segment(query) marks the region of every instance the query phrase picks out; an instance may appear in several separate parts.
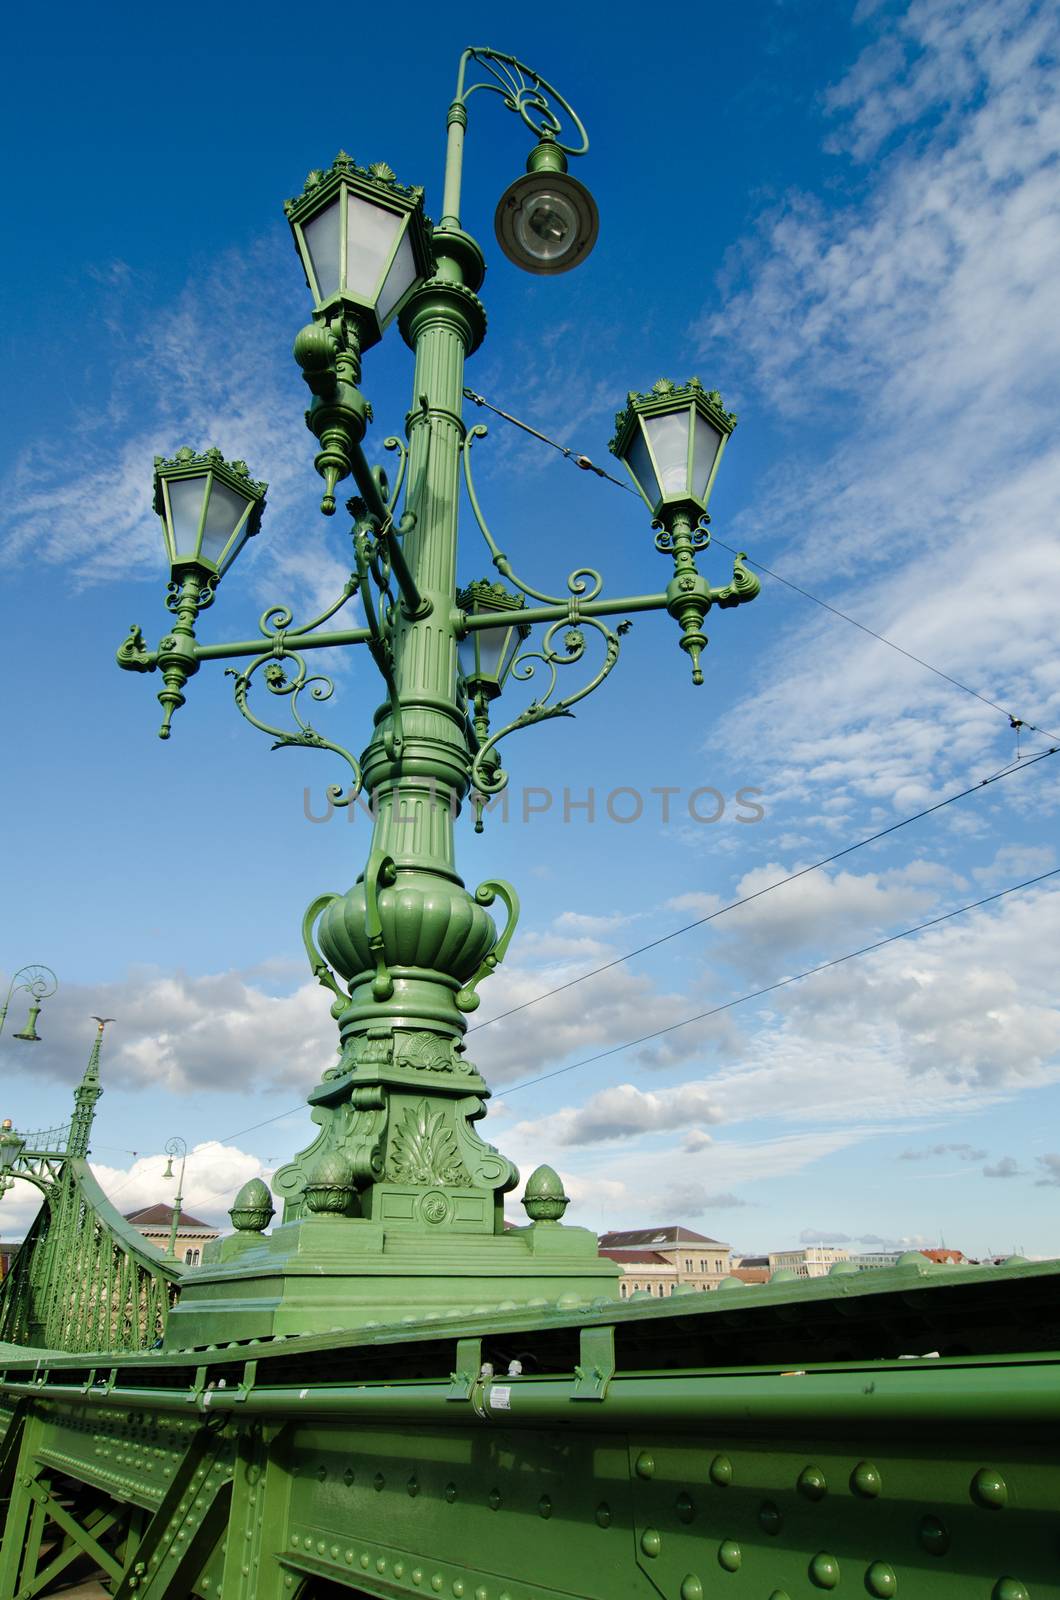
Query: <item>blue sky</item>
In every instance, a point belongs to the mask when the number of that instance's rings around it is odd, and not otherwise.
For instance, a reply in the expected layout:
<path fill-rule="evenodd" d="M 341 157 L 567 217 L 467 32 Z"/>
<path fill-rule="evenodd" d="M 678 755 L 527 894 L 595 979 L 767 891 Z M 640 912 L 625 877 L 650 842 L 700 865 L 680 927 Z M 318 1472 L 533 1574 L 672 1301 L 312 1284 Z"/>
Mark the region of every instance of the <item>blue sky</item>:
<path fill-rule="evenodd" d="M 369 838 L 363 814 L 310 823 L 336 773 L 323 755 L 270 749 L 234 712 L 229 679 L 204 669 L 161 745 L 154 681 L 118 673 L 112 653 L 135 620 L 153 641 L 165 630 L 162 545 L 150 507 L 151 457 L 188 442 L 243 457 L 271 486 L 263 532 L 226 580 L 201 637 L 247 637 L 271 602 L 311 615 L 349 572 L 345 529 L 320 518 L 303 386 L 288 349 L 309 308 L 281 203 L 341 147 L 426 186 L 428 211 L 439 214 L 445 112 L 461 48 L 482 40 L 527 59 L 576 104 L 593 143 L 577 170 L 601 207 L 600 242 L 582 268 L 550 281 L 519 274 L 492 241 L 492 208 L 525 159 L 524 130 L 491 96 L 471 100 L 464 215 L 487 250 L 490 334 L 467 379 L 494 402 L 600 462 L 626 390 L 696 373 L 741 414 L 711 501 L 715 534 L 1042 729 L 1059 731 L 1056 377 L 1060 369 L 1057 24 L 1053 9 L 1020 0 L 676 6 L 656 30 L 633 7 L 574 3 L 562 15 L 405 6 L 400 38 L 334 40 L 275 4 L 184 7 L 179 19 L 114 4 L 10 23 L 6 192 L 20 247 L 4 255 L 4 452 L 0 539 L 8 610 L 1 972 L 45 960 L 61 975 L 36 1047 L 0 1039 L 3 1110 L 25 1128 L 60 1118 L 91 1043 L 90 1013 L 112 1014 L 94 1159 L 122 1209 L 161 1197 L 159 1149 L 171 1132 L 189 1139 L 188 1206 L 219 1217 L 244 1178 L 277 1165 L 307 1140 L 302 1101 L 335 1044 L 324 993 L 306 979 L 298 926 L 307 901 L 355 879 Z M 1060 761 L 1047 760 L 747 907 L 497 1022 L 490 1019 L 997 771 L 1017 754 L 1007 717 L 770 580 L 753 606 L 712 616 L 704 688 L 694 689 L 669 618 L 639 617 L 608 685 L 566 720 L 511 739 L 509 817 L 458 831 L 465 878 L 511 877 L 524 897 L 523 923 L 504 969 L 485 986 L 472 1050 L 494 1088 L 489 1136 L 521 1165 L 557 1164 L 587 1226 L 679 1220 L 750 1251 L 838 1237 L 1060 1254 L 1056 879 L 786 989 L 529 1089 L 518 1085 L 1054 868 Z M 616 594 L 662 587 L 668 574 L 638 503 L 494 419 L 477 452 L 479 490 L 496 535 L 529 581 L 554 590 L 574 564 L 597 565 Z M 407 411 L 412 358 L 394 331 L 364 361 L 376 451 Z M 357 748 L 380 693 L 369 661 L 346 653 L 319 727 Z M 461 577 L 487 573 L 487 553 L 465 515 Z M 645 801 L 635 824 L 611 820 L 606 797 L 632 787 Z M 687 797 L 709 785 L 726 799 L 718 822 L 693 819 Z M 32 1197 L 6 1197 L 0 1233 L 24 1227 Z M 764 819 L 741 824 L 734 796 L 758 789 Z M 712 583 L 724 582 L 731 559 L 716 546 L 705 562 Z M 544 787 L 552 804 L 523 818 L 524 792 Z M 1023 755 L 1051 741 L 1025 732 Z"/>

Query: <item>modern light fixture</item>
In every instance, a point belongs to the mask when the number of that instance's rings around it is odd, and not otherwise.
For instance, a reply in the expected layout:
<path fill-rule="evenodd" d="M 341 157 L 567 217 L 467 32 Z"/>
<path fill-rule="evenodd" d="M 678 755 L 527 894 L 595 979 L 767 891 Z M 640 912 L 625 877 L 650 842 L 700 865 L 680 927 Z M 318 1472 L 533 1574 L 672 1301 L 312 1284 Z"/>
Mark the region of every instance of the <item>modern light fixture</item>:
<path fill-rule="evenodd" d="M 495 214 L 495 233 L 503 251 L 516 265 L 534 274 L 555 275 L 578 265 L 591 251 L 598 235 L 599 217 L 593 197 L 581 183 L 568 175 L 566 155 L 553 140 L 543 138 L 529 154 L 526 175 L 513 182 L 502 196 Z"/>

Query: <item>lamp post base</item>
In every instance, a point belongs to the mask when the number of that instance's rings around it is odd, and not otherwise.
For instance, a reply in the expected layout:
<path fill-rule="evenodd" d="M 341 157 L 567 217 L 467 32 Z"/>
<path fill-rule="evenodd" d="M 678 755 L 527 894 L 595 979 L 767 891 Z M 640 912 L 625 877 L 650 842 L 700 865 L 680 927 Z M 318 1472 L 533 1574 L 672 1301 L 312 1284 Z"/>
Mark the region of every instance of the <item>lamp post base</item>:
<path fill-rule="evenodd" d="M 598 1255 L 596 1235 L 586 1229 L 543 1221 L 490 1236 L 387 1227 L 370 1219 L 317 1215 L 281 1225 L 268 1236 L 240 1234 L 219 1241 L 212 1259 L 184 1280 L 181 1298 L 169 1316 L 165 1349 L 186 1350 L 252 1339 L 435 1320 L 467 1312 L 560 1304 L 564 1308 L 618 1297 L 619 1268 Z"/>

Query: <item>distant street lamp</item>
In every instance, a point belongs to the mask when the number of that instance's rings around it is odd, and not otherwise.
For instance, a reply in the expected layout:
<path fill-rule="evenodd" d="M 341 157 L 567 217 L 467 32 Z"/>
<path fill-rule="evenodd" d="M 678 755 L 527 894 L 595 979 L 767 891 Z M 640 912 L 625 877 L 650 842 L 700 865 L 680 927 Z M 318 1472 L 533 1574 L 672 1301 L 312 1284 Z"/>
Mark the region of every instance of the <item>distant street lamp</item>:
<path fill-rule="evenodd" d="M 187 1150 L 186 1141 L 180 1136 L 174 1136 L 167 1141 L 165 1148 L 168 1159 L 162 1179 L 172 1181 L 174 1177 L 173 1168 L 173 1159 L 179 1155 L 181 1159 L 179 1177 L 177 1181 L 177 1192 L 172 1213 L 167 1249 L 164 1253 L 165 1259 L 176 1260 L 176 1242 L 183 1198 L 183 1188 Z"/>
<path fill-rule="evenodd" d="M 36 1030 L 36 1023 L 42 1007 L 43 1000 L 55 994 L 59 982 L 51 968 L 38 964 L 32 964 L 22 968 L 14 974 L 0 1011 L 0 1033 L 2 1033 L 12 995 L 21 990 L 26 990 L 31 995 L 27 1022 L 22 1030 L 12 1037 L 27 1042 L 40 1042 L 40 1037 Z"/>
<path fill-rule="evenodd" d="M 673 578 L 663 593 L 606 596 L 601 574 L 580 566 L 551 594 L 520 577 L 490 531 L 472 480 L 472 447 L 487 431 L 463 421 L 465 363 L 485 339 L 484 251 L 461 223 L 463 151 L 472 95 L 490 90 L 533 134 L 528 170 L 503 195 L 494 220 L 501 249 L 527 272 L 550 276 L 584 261 L 598 235 L 597 207 L 566 166 L 589 149 L 581 119 L 548 82 L 513 56 L 478 47 L 464 51 L 448 116 L 442 220 L 431 225 L 420 188 L 402 185 L 384 162 L 361 166 L 342 151 L 328 170 L 315 169 L 285 208 L 312 300 L 311 321 L 295 336 L 293 352 L 311 397 L 305 423 L 317 440 L 323 514 L 335 513 L 337 485 L 349 477 L 353 571 L 322 615 L 298 625 L 285 605 L 264 612 L 258 639 L 200 644 L 195 621 L 259 520 L 265 492 L 242 464 L 185 450 L 157 467 L 156 505 L 163 519 L 176 627 L 153 651 L 137 626 L 117 652 L 122 668 L 163 674 L 164 738 L 188 680 L 206 660 L 232 660 L 236 708 L 279 747 L 324 749 L 346 761 L 351 777 L 327 791 L 337 807 L 369 795 L 374 828 L 366 866 L 352 887 L 313 899 L 301 927 L 313 973 L 333 996 L 341 1053 L 310 1097 L 318 1138 L 272 1178 L 286 1215 L 265 1244 L 205 1266 L 171 1315 L 172 1338 L 187 1346 L 488 1303 L 615 1290 L 612 1264 L 598 1258 L 594 1236 L 530 1209 L 530 1230 L 503 1231 L 503 1194 L 518 1183 L 517 1169 L 478 1134 L 489 1088 L 464 1052 L 468 1015 L 479 1005 L 478 987 L 504 959 L 519 913 L 515 888 L 491 877 L 470 894 L 455 867 L 454 819 L 468 799 L 478 816 L 507 783 L 498 748 L 511 733 L 569 713 L 611 675 L 634 612 L 669 611 L 700 684 L 706 612 L 754 599 L 760 585 L 738 559 L 728 584 L 713 589 L 696 569 L 696 554 L 707 549 L 706 500 L 734 419 L 697 380 L 630 396 L 615 442 L 655 520 L 657 549 L 673 557 Z M 367 747 L 359 758 L 309 720 L 334 685 L 306 665 L 311 651 L 365 645 L 384 686 Z M 393 481 L 363 453 L 372 410 L 361 388 L 361 358 L 394 322 L 416 358 L 405 436 L 381 441 L 398 459 Z M 461 478 L 497 579 L 457 582 Z M 489 719 L 512 687 L 530 684 L 531 698 L 496 728 Z M 365 614 L 363 627 L 324 627 L 356 596 Z M 499 900 L 508 916 L 501 932 L 487 910 Z"/>

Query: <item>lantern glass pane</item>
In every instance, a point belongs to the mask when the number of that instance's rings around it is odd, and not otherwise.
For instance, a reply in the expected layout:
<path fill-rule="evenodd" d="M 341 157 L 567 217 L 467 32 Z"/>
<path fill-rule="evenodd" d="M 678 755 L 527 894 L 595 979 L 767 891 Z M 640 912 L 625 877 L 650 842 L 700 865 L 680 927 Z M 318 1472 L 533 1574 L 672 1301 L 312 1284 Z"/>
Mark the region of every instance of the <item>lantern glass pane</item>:
<path fill-rule="evenodd" d="M 168 494 L 172 517 L 173 556 L 193 559 L 197 558 L 199 528 L 202 516 L 204 493 L 209 476 L 205 472 L 200 475 L 168 481 Z"/>
<path fill-rule="evenodd" d="M 479 635 L 480 641 L 479 651 L 480 671 L 483 676 L 495 681 L 499 681 L 505 654 L 505 648 L 511 631 L 510 624 L 501 625 L 481 630 Z"/>
<path fill-rule="evenodd" d="M 220 564 L 221 555 L 248 507 L 247 497 L 215 478 L 213 482 L 208 505 L 201 552 L 202 556 L 216 565 Z"/>
<path fill-rule="evenodd" d="M 466 682 L 475 676 L 477 663 L 476 648 L 476 634 L 470 633 L 460 640 L 457 645 L 459 672 Z"/>
<path fill-rule="evenodd" d="M 380 323 L 385 323 L 399 301 L 416 279 L 417 271 L 409 232 L 407 228 L 397 251 L 379 299 L 377 312 Z"/>
<path fill-rule="evenodd" d="M 662 497 L 662 491 L 658 482 L 643 431 L 642 422 L 638 427 L 627 450 L 627 458 L 631 470 L 649 503 L 654 507 Z"/>
<path fill-rule="evenodd" d="M 684 409 L 676 413 L 645 418 L 644 423 L 658 467 L 663 496 L 676 496 L 688 493 L 688 451 L 690 410 Z"/>
<path fill-rule="evenodd" d="M 402 221 L 400 215 L 349 192 L 347 222 L 347 260 L 345 288 L 355 297 L 369 304 L 374 304 L 380 279 Z"/>
<path fill-rule="evenodd" d="M 340 284 L 340 200 L 337 196 L 327 208 L 303 226 L 303 233 L 322 302 L 338 292 Z"/>
<path fill-rule="evenodd" d="M 695 431 L 693 469 L 693 493 L 699 500 L 705 500 L 711 473 L 722 443 L 722 433 L 697 412 L 694 425 Z"/>

